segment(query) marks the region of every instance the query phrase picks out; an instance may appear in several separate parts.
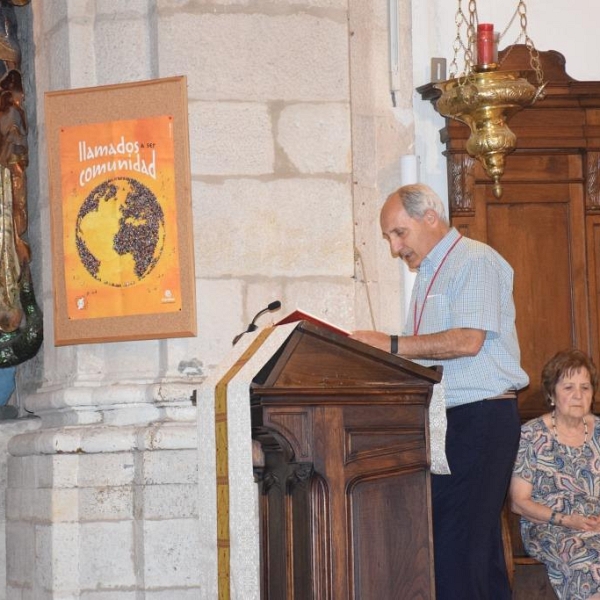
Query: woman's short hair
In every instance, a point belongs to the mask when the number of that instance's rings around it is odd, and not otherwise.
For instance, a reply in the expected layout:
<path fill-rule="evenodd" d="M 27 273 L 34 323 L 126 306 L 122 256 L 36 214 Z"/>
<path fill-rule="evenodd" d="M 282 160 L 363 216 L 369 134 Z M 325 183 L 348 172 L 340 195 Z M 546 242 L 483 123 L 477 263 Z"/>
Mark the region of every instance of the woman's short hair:
<path fill-rule="evenodd" d="M 560 351 L 551 358 L 543 367 L 542 372 L 541 381 L 547 403 L 551 405 L 553 401 L 556 385 L 565 376 L 569 376 L 573 373 L 583 369 L 587 370 L 589 375 L 594 396 L 596 391 L 598 382 L 598 372 L 591 358 L 585 353 L 577 349 L 569 349 Z"/>
<path fill-rule="evenodd" d="M 412 218 L 420 221 L 424 216 L 427 210 L 433 210 L 438 216 L 442 222 L 448 224 L 445 208 L 443 202 L 433 189 L 426 185 L 418 183 L 402 186 L 396 192 L 407 214 Z"/>

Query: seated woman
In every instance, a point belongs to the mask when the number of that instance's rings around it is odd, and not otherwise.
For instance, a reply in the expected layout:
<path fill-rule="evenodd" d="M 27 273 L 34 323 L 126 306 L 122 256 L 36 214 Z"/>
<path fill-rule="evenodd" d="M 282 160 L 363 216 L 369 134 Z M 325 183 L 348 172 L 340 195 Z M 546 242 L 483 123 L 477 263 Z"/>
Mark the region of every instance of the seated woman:
<path fill-rule="evenodd" d="M 598 373 L 591 359 L 582 351 L 568 350 L 560 352 L 547 362 L 542 371 L 542 387 L 552 411 L 522 425 L 520 445 L 510 488 L 511 507 L 514 512 L 521 515 L 521 533 L 526 552 L 546 565 L 550 581 L 559 600 L 600 599 L 600 420 L 590 412 L 598 381 Z"/>

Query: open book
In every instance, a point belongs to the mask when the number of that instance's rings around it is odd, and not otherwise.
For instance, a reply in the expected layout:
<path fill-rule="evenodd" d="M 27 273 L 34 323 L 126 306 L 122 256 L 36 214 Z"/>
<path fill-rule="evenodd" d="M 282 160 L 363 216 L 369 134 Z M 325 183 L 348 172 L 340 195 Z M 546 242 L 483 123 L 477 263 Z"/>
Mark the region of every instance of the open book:
<path fill-rule="evenodd" d="M 282 319 L 275 323 L 276 326 L 303 320 L 320 326 L 339 335 L 347 336 L 351 333 L 331 323 L 300 309 L 296 309 Z"/>

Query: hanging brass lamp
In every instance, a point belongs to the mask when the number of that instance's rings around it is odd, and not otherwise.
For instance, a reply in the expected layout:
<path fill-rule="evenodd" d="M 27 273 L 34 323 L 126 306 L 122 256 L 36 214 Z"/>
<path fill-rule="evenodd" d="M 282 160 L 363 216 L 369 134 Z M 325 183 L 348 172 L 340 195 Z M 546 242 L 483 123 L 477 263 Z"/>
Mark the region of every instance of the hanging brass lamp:
<path fill-rule="evenodd" d="M 545 84 L 538 54 L 526 32 L 526 8 L 524 0 L 520 0 L 515 15 L 520 15 L 521 33 L 530 52 L 532 71 L 500 71 L 497 59 L 497 49 L 498 35 L 494 35 L 493 26 L 489 24 L 479 24 L 475 35 L 477 17 L 475 0 L 469 0 L 469 20 L 462 11 L 461 0 L 458 0 L 457 25 L 458 29 L 452 66 L 456 68 L 458 52 L 463 49 L 465 58 L 465 72 L 460 76 L 433 85 L 442 92 L 436 102 L 436 109 L 442 115 L 465 123 L 471 130 L 466 146 L 467 153 L 480 161 L 486 173 L 493 181 L 493 192 L 496 199 L 502 196 L 501 178 L 504 172 L 506 155 L 516 148 L 516 136 L 509 128 L 507 122 L 514 114 L 543 97 Z M 467 43 L 463 42 L 461 36 L 461 23 L 467 24 Z M 534 72 L 537 76 L 537 86 L 529 80 Z M 476 48 L 477 60 L 473 60 Z"/>

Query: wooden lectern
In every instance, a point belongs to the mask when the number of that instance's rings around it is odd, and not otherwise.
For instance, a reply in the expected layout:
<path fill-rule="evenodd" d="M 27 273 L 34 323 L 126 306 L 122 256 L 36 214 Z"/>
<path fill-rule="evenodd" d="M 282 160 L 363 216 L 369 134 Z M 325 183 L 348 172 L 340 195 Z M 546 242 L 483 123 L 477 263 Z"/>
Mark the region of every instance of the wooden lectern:
<path fill-rule="evenodd" d="M 302 320 L 287 341 L 255 377 L 251 389 L 252 437 L 259 442 L 263 452 L 262 464 L 255 468 L 261 499 L 261 559 L 262 597 L 266 600 L 297 599 L 415 600 L 435 598 L 434 581 L 427 411 L 434 383 L 441 381 L 441 371 L 420 366 Z"/>

